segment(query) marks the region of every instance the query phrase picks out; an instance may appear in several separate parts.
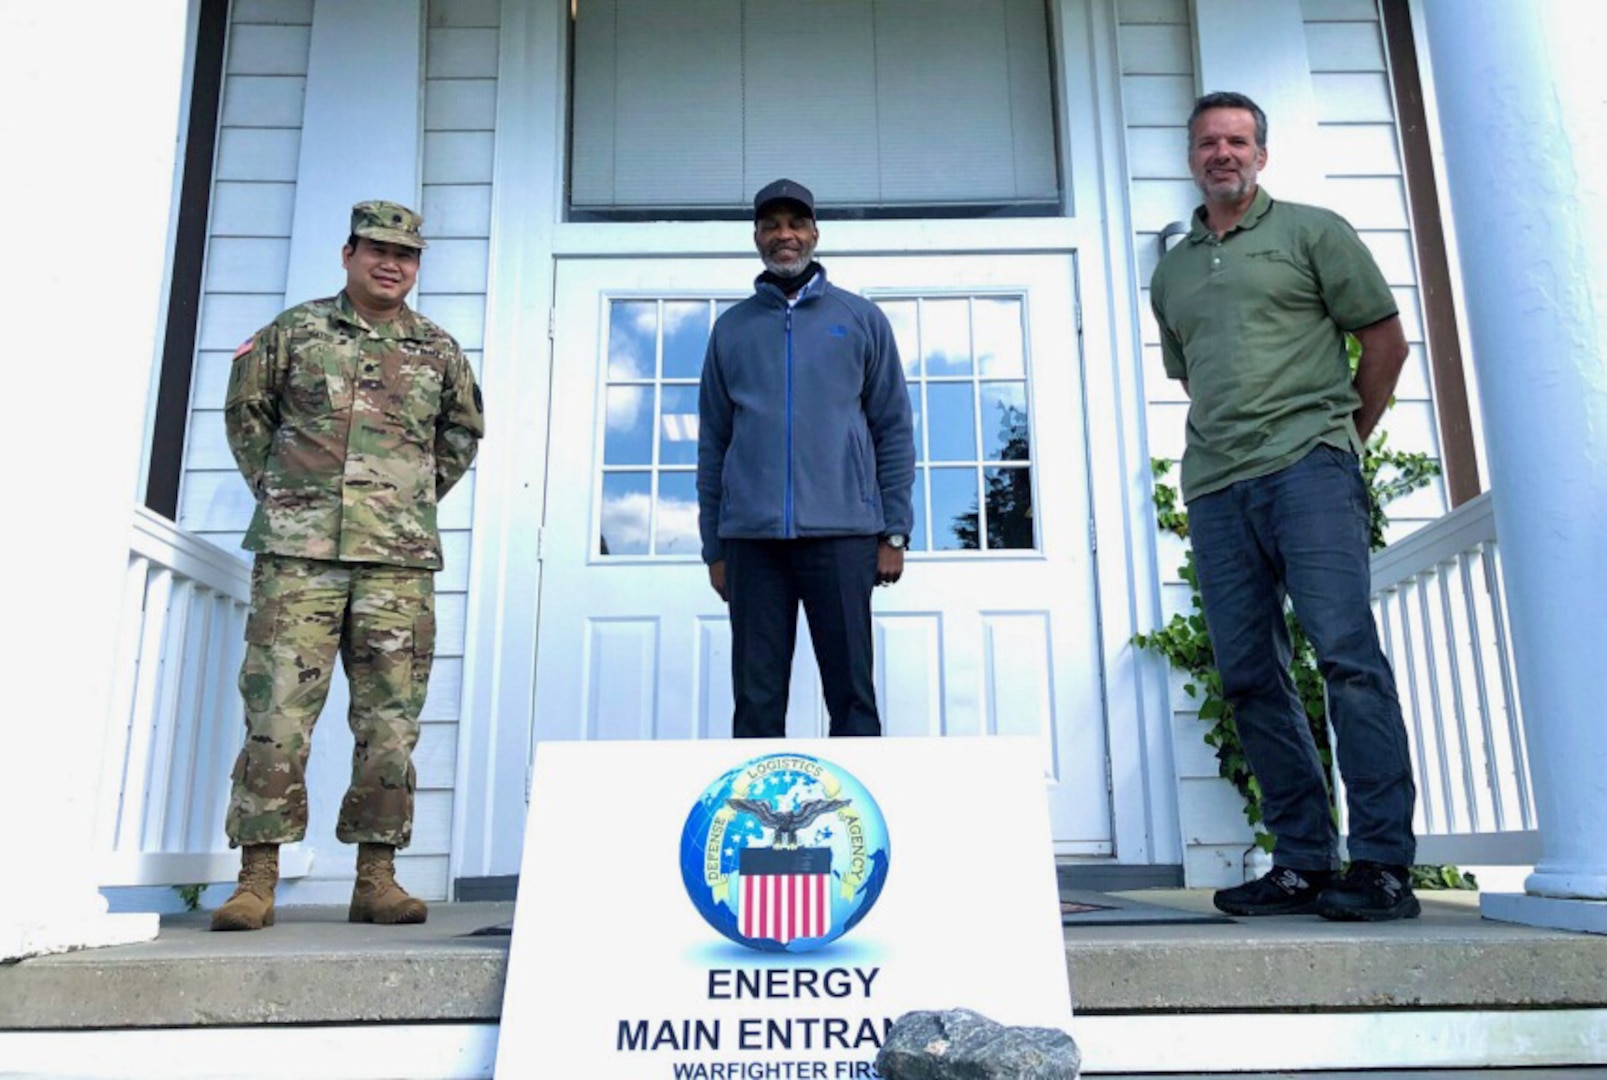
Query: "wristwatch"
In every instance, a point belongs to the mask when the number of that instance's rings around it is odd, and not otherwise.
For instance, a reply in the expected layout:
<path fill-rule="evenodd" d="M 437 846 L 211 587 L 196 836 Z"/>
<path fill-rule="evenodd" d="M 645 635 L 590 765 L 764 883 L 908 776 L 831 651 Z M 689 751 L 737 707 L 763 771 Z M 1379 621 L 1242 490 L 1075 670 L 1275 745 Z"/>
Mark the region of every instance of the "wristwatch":
<path fill-rule="evenodd" d="M 901 533 L 892 533 L 881 537 L 882 542 L 897 550 L 904 550 L 908 543 L 908 535 Z"/>

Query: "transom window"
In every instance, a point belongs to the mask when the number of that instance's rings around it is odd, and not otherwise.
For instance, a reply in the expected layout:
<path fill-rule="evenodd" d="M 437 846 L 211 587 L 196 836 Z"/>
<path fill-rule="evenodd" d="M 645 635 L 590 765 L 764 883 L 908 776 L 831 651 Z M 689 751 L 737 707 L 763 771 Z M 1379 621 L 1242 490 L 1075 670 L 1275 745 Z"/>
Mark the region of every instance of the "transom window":
<path fill-rule="evenodd" d="M 1033 496 L 1035 479 L 1022 296 L 989 294 L 928 296 L 902 294 L 873 297 L 891 321 L 900 350 L 914 416 L 917 457 L 912 552 L 998 552 L 1038 548 Z M 711 326 L 734 298 L 614 298 L 609 307 L 600 511 L 595 532 L 599 556 L 694 558 L 700 553 L 696 487 L 699 376 Z"/>
<path fill-rule="evenodd" d="M 741 218 L 750 211 L 753 192 L 778 176 L 787 175 L 811 187 L 820 208 L 833 216 L 981 216 L 1060 213 L 1050 21 L 1044 0 L 839 0 L 829 3 L 776 0 L 574 0 L 569 211 L 574 220 Z"/>

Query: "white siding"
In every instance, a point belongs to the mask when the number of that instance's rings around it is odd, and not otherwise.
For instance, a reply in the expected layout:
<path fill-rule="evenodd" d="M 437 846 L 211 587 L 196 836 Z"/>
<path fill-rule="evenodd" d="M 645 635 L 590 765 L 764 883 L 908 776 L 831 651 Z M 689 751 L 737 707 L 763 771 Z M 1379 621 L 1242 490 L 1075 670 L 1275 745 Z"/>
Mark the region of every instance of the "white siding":
<path fill-rule="evenodd" d="M 1351 220 L 1374 253 L 1396 294 L 1412 354 L 1397 391 L 1397 404 L 1383 420 L 1392 446 L 1439 455 L 1405 188 L 1381 28 L 1373 0 L 1305 0 L 1302 6 L 1328 204 Z M 1117 0 L 1118 41 L 1134 235 L 1149 453 L 1154 457 L 1181 458 L 1187 402 L 1178 385 L 1165 377 L 1147 287 L 1159 256 L 1158 231 L 1171 221 L 1186 222 L 1198 200 L 1186 163 L 1186 119 L 1196 93 L 1195 40 L 1188 0 Z M 1215 757 L 1201 739 L 1205 733 L 1179 678 L 1173 678 L 1174 747 L 1187 880 L 1198 887 L 1241 881 L 1244 850 L 1252 835 L 1231 785 L 1217 777 Z M 1163 584 L 1163 617 L 1190 613 L 1190 593 L 1176 572 L 1184 558 L 1182 542 L 1162 533 L 1157 542 Z M 1437 485 L 1391 506 L 1392 535 L 1399 535 L 1445 513 L 1444 489 Z"/>
<path fill-rule="evenodd" d="M 236 346 L 283 308 L 311 34 L 311 0 L 252 0 L 232 5 L 214 172 L 208 246 L 198 317 L 197 347 L 178 518 L 179 526 L 235 550 L 233 536 L 245 531 L 253 503 L 236 471 L 224 437 L 222 409 L 230 360 Z"/>
<path fill-rule="evenodd" d="M 1395 293 L 1412 352 L 1396 392 L 1396 403 L 1381 422 L 1392 448 L 1440 456 L 1407 195 L 1382 28 L 1373 0 L 1303 0 L 1302 7 L 1317 115 L 1328 206 L 1346 217 L 1373 251 Z M 1448 509 L 1443 482 L 1389 505 L 1389 538 L 1396 539 L 1443 515 Z"/>
<path fill-rule="evenodd" d="M 1188 0 L 1117 0 L 1118 42 L 1134 237 L 1149 455 L 1177 460 L 1182 454 L 1186 399 L 1178 385 L 1164 375 L 1157 328 L 1149 308 L 1148 283 L 1159 259 L 1159 231 L 1170 222 L 1187 222 L 1198 198 L 1186 162 L 1187 117 L 1197 92 L 1194 36 Z M 1214 886 L 1241 881 L 1241 859 L 1252 835 L 1238 808 L 1238 796 L 1229 783 L 1218 776 L 1215 758 L 1202 739 L 1207 729 L 1198 718 L 1194 703 L 1183 691 L 1183 680 L 1173 671 L 1169 693 L 1174 704 L 1172 732 L 1186 883 L 1195 886 Z M 1163 583 L 1162 618 L 1189 613 L 1189 591 L 1177 573 L 1184 561 L 1184 544 L 1170 534 L 1157 532 L 1157 560 Z"/>
<path fill-rule="evenodd" d="M 421 212 L 429 242 L 413 302 L 418 310 L 443 326 L 459 341 L 477 375 L 481 372 L 490 225 L 491 141 L 496 112 L 499 3 L 431 0 L 427 10 Z M 470 535 L 476 476 L 473 470 L 443 503 L 440 521 L 445 568 L 437 577 L 437 661 L 424 711 L 420 745 L 415 760 L 418 776 L 414 842 L 404 854 L 406 880 L 428 898 L 445 898 L 451 889 L 448 874 L 467 618 Z"/>
<path fill-rule="evenodd" d="M 309 0 L 237 0 L 232 8 L 178 524 L 236 552 L 254 506 L 228 452 L 221 413 L 233 348 L 288 305 L 311 297 L 286 297 L 304 109 L 320 105 L 305 99 L 314 4 Z M 496 106 L 499 3 L 495 0 L 432 0 L 427 10 L 421 210 L 430 242 L 412 304 L 458 338 L 477 373 L 481 366 L 490 225 L 491 146 Z M 398 862 L 402 881 L 428 899 L 444 899 L 449 893 L 448 868 L 467 614 L 468 563 L 475 482 L 473 471 L 443 504 L 440 519 L 445 568 L 436 579 L 439 638 L 416 761 L 419 787 L 413 844 Z M 345 728 L 337 722 L 320 724 L 325 739 L 340 739 Z M 328 900 L 328 893 L 308 889 L 302 899 Z M 339 791 L 318 790 L 315 800 L 339 799 Z M 342 708 L 343 698 L 336 692 L 326 712 Z M 345 236 L 330 236 L 331 259 Z M 347 868 L 329 867 L 337 878 Z"/>

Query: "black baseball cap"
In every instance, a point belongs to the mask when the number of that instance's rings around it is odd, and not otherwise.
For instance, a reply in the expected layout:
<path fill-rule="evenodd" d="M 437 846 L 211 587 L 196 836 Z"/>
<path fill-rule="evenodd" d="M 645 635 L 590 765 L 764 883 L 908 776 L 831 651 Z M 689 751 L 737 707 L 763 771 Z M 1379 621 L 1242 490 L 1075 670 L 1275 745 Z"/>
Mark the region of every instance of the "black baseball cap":
<path fill-rule="evenodd" d="M 810 218 L 814 218 L 814 197 L 808 188 L 794 181 L 787 179 L 778 179 L 760 189 L 754 197 L 754 207 L 755 219 L 762 216 L 764 209 L 771 203 L 786 201 L 802 205 Z"/>

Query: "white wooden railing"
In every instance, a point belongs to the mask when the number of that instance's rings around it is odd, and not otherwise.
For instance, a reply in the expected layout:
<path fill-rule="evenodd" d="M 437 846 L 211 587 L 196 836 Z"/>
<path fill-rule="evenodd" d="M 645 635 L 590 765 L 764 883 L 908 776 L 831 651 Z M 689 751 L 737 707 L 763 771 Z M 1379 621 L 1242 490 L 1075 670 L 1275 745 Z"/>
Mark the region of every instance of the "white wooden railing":
<path fill-rule="evenodd" d="M 121 617 L 115 693 L 107 730 L 97 821 L 98 883 L 105 886 L 174 885 L 231 881 L 238 868 L 238 854 L 229 851 L 223 829 L 232 766 L 243 736 L 242 706 L 236 686 L 249 600 L 249 568 L 242 560 L 143 508 L 135 509 Z M 306 874 L 311 859 L 292 844 L 281 852 L 281 876 L 298 877 Z"/>
<path fill-rule="evenodd" d="M 1385 651 L 1393 665 L 1412 748 L 1418 791 L 1416 828 L 1420 863 L 1532 865 L 1540 856 L 1521 711 L 1510 644 L 1493 505 L 1488 491 L 1375 555 L 1372 561 L 1372 602 Z"/>

